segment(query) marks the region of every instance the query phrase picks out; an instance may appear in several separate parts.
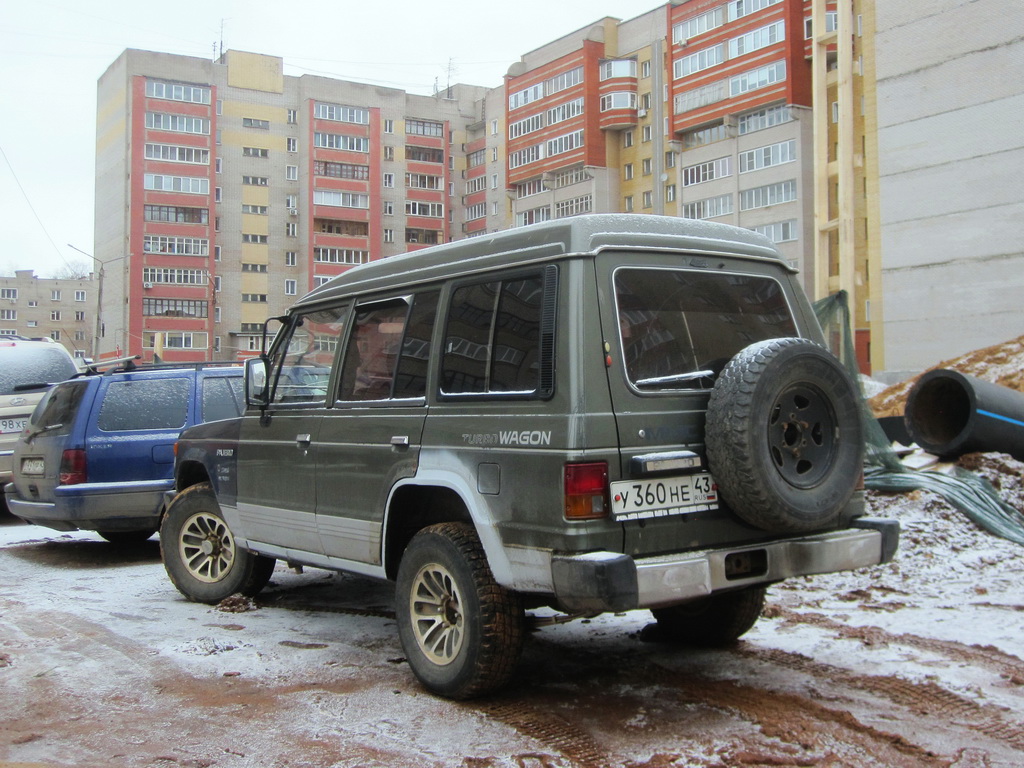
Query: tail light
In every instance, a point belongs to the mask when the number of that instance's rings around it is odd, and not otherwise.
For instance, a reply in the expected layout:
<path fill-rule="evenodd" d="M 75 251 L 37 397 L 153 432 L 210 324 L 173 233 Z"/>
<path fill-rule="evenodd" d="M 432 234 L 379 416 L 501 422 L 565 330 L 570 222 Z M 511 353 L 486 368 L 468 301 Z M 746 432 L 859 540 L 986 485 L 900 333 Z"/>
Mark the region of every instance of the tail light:
<path fill-rule="evenodd" d="M 73 485 L 87 482 L 86 452 L 82 449 L 68 449 L 63 451 L 59 473 L 59 485 Z"/>
<path fill-rule="evenodd" d="M 565 516 L 567 520 L 587 520 L 607 517 L 610 510 L 608 476 L 608 467 L 606 462 L 566 464 L 564 468 L 564 482 Z"/>

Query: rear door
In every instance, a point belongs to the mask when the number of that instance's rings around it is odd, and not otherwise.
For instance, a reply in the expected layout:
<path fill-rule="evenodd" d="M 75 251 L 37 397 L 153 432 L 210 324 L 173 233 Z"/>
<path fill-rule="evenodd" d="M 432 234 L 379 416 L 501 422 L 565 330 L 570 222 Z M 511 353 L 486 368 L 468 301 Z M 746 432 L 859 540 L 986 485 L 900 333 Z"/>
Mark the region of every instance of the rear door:
<path fill-rule="evenodd" d="M 620 480 L 612 486 L 612 511 L 623 524 L 627 554 L 643 555 L 737 541 L 760 534 L 744 527 L 720 506 L 713 478 L 708 474 L 704 442 L 704 418 L 710 393 L 717 375 L 732 356 L 753 342 L 774 337 L 799 335 L 776 266 L 726 257 L 653 252 L 630 255 L 603 253 L 595 260 L 602 294 L 602 322 L 614 362 L 607 373 L 620 441 Z"/>
<path fill-rule="evenodd" d="M 413 476 L 417 468 L 424 422 L 427 414 L 425 392 L 439 292 L 427 291 L 414 294 L 388 297 L 358 304 L 344 355 L 333 407 L 326 412 L 316 442 L 317 470 L 317 527 L 327 556 L 376 565 L 380 563 L 383 516 L 389 491 L 399 479 Z"/>
<path fill-rule="evenodd" d="M 86 458 L 90 483 L 126 482 L 169 480 L 173 478 L 174 445 L 182 429 L 194 420 L 192 390 L 194 379 L 189 373 L 178 370 L 164 373 L 126 374 L 122 376 L 102 379 L 98 402 L 92 413 L 86 437 Z"/>

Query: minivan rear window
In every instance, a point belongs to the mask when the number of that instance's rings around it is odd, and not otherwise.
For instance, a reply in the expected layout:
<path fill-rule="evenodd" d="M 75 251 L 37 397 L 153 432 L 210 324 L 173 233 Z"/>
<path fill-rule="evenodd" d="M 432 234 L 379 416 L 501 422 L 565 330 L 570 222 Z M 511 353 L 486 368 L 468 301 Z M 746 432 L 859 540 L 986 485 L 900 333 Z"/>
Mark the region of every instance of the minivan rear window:
<path fill-rule="evenodd" d="M 106 392 L 97 421 L 98 428 L 103 431 L 121 431 L 183 428 L 186 424 L 190 387 L 190 380 L 183 378 L 131 380 L 110 383 Z"/>
<path fill-rule="evenodd" d="M 642 391 L 711 388 L 716 376 L 732 356 L 750 344 L 765 339 L 798 335 L 793 317 L 781 285 L 773 279 L 759 276 L 648 268 L 622 268 L 614 274 L 619 330 L 626 372 L 631 385 Z"/>

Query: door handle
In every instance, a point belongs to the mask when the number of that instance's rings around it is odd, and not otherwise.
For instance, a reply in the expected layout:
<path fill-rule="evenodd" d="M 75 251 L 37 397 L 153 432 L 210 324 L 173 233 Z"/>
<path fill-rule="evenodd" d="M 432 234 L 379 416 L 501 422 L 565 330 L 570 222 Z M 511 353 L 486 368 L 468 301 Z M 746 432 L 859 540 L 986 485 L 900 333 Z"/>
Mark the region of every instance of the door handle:
<path fill-rule="evenodd" d="M 391 437 L 390 443 L 393 448 L 400 449 L 408 448 L 410 444 L 409 437 L 396 435 Z"/>
<path fill-rule="evenodd" d="M 311 442 L 311 435 L 307 433 L 302 434 L 298 434 L 295 439 L 297 446 L 301 448 L 308 448 Z"/>

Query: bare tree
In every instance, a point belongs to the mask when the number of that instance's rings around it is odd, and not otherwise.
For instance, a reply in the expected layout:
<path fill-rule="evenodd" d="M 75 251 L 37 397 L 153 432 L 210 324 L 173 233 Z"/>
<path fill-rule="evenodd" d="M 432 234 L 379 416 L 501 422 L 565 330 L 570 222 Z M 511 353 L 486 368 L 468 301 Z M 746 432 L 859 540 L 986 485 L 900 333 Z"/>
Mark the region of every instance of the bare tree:
<path fill-rule="evenodd" d="M 74 260 L 76 261 L 67 262 L 61 267 L 53 269 L 51 276 L 54 279 L 69 280 L 76 280 L 87 279 L 91 272 L 91 263 L 85 260 Z"/>

